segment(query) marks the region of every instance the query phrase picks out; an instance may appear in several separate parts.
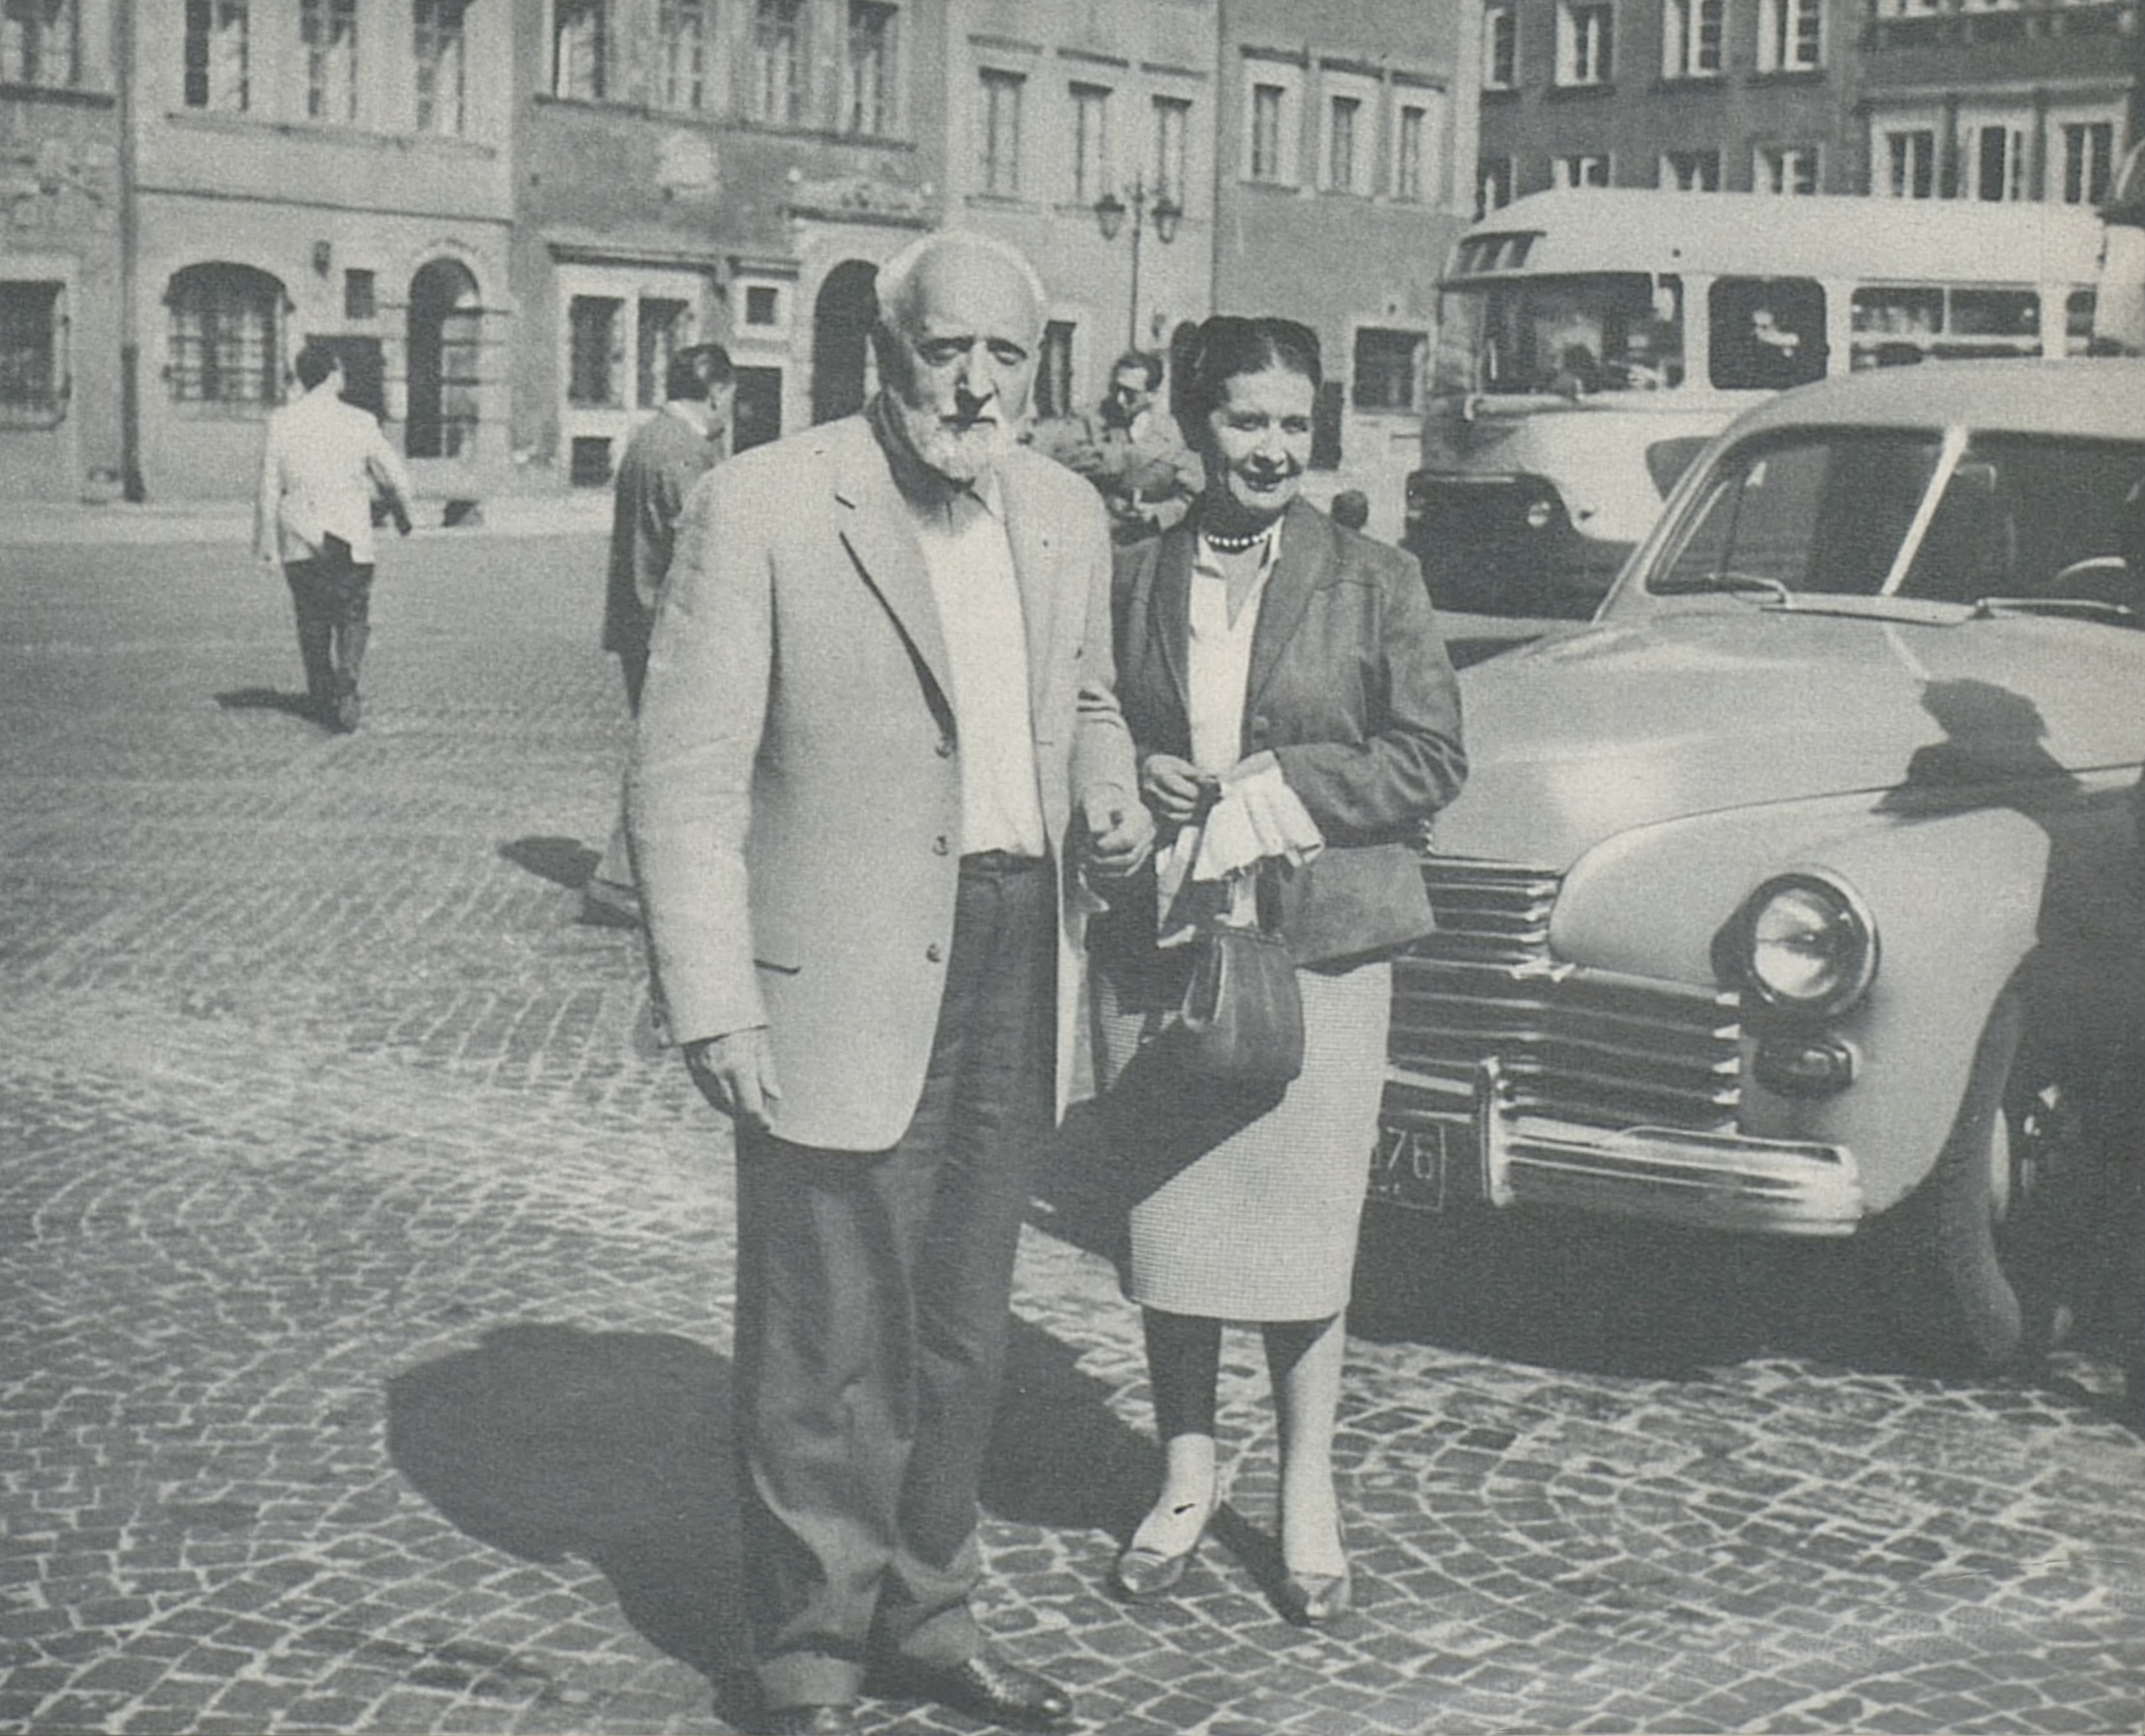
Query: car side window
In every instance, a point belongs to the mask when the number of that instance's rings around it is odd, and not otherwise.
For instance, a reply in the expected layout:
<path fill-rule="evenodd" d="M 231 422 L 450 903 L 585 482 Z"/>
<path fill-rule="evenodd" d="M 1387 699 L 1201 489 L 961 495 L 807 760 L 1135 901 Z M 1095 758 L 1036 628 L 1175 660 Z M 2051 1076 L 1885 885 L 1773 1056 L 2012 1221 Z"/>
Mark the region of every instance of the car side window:
<path fill-rule="evenodd" d="M 2145 597 L 2145 443 L 2085 440 L 2002 434 L 1977 436 L 1956 468 L 1902 588 L 1903 594 L 1966 603 L 1999 596 L 2126 604 L 2135 608 Z"/>

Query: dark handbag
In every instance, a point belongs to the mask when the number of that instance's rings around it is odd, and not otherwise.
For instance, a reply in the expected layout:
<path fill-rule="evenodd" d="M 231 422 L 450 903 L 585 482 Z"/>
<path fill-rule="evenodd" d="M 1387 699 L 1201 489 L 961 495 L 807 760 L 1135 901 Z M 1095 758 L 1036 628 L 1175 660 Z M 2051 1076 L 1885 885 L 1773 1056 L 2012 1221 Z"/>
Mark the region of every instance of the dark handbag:
<path fill-rule="evenodd" d="M 1267 928 L 1210 923 L 1202 928 L 1193 943 L 1194 954 L 1173 1040 L 1179 1067 L 1192 1079 L 1240 1089 L 1278 1091 L 1300 1075 L 1305 1057 L 1302 1006 L 1293 958 L 1283 937 Z"/>

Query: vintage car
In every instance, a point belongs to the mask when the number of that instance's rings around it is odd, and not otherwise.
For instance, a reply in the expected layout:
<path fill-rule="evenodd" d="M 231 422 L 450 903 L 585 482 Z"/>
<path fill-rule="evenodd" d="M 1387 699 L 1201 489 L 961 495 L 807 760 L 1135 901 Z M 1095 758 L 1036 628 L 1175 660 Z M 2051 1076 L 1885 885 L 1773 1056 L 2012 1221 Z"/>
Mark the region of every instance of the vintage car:
<path fill-rule="evenodd" d="M 1400 963 L 1373 1201 L 1436 1211 L 1546 1207 L 1757 1236 L 1863 1237 L 1908 1329 L 1928 1348 L 1983 1369 L 2018 1365 L 2048 1342 L 2070 1267 L 2116 1211 L 2136 1127 L 2136 1048 L 2145 1008 L 2138 801 L 2145 719 L 2145 361 L 1931 363 L 1824 382 L 1769 400 L 1710 443 L 1590 624 L 1465 671 L 1470 781 L 1436 825 L 1424 868 L 1441 928 Z"/>

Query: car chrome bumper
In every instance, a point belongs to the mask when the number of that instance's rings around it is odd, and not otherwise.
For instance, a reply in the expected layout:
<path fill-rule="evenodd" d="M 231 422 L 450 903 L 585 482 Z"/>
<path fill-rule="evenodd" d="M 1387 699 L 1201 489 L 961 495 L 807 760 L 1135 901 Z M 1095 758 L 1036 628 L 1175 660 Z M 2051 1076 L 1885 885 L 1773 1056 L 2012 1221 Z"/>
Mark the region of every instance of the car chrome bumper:
<path fill-rule="evenodd" d="M 1401 1092 L 1389 1090 L 1373 1195 L 1396 1204 L 1438 1211 L 1458 1196 L 1483 1199 L 1497 1207 L 1523 1204 L 1619 1216 L 1697 1229 L 1804 1236 L 1844 1236 L 1854 1231 L 1864 1215 L 1863 1191 L 1851 1150 L 1824 1142 L 1764 1139 L 1740 1134 L 1649 1126 L 1605 1128 L 1525 1112 L 1509 1105 L 1495 1062 L 1481 1066 L 1470 1105 L 1456 1104 L 1446 1092 L 1406 1089 L 1418 1082 L 1396 1077 Z"/>

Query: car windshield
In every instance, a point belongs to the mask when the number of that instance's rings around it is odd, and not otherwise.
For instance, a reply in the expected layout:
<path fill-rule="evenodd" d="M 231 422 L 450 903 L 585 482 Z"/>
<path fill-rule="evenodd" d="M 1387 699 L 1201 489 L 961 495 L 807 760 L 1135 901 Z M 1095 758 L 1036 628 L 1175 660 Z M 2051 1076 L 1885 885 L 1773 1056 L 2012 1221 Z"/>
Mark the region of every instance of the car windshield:
<path fill-rule="evenodd" d="M 1761 438 L 1726 455 L 1685 516 L 1681 532 L 1647 579 L 1655 594 L 1724 590 L 1792 601 L 1801 597 L 1896 598 L 1961 605 L 1990 601 L 2094 611 L 2145 599 L 2145 443 L 2000 433 L 1963 436 L 1931 430 L 1804 430 Z"/>

